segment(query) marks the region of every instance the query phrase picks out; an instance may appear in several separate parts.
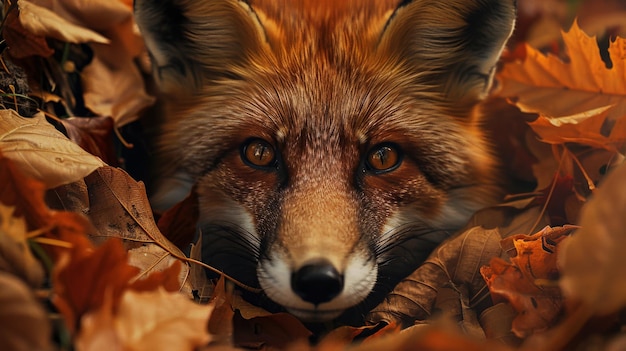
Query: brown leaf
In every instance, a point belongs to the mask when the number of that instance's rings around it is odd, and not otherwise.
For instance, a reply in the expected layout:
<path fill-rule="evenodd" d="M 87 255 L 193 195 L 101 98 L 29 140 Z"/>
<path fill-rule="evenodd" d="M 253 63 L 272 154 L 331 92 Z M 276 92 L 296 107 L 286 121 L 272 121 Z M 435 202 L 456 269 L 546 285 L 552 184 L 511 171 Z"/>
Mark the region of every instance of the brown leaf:
<path fill-rule="evenodd" d="M 85 179 L 89 196 L 89 217 L 97 231 L 90 237 L 97 242 L 101 242 L 111 237 L 123 239 L 124 245 L 130 252 L 132 264 L 136 264 L 141 269 L 141 275 L 146 275 L 154 271 L 164 270 L 185 256 L 182 252 L 162 235 L 156 226 L 143 184 L 135 181 L 124 171 L 110 167 L 103 167 Z M 179 285 L 186 293 L 191 294 L 191 288 L 188 283 L 189 267 L 185 262 L 179 274 Z"/>
<path fill-rule="evenodd" d="M 119 162 L 114 149 L 113 140 L 113 120 L 109 117 L 91 117 L 87 118 L 71 117 L 73 118 L 62 119 L 61 121 L 67 133 L 69 139 L 73 141 L 83 149 L 91 154 L 100 158 L 107 164 L 111 166 L 117 166 Z"/>
<path fill-rule="evenodd" d="M 232 306 L 232 300 L 233 288 L 232 284 L 226 284 L 226 280 L 224 277 L 220 277 L 214 289 L 214 292 L 209 303 L 214 308 L 211 316 L 208 322 L 208 331 L 213 335 L 216 343 L 224 345 L 233 345 L 233 320 L 235 313 Z"/>
<path fill-rule="evenodd" d="M 69 140 L 46 121 L 44 115 L 40 113 L 30 118 L 21 117 L 13 110 L 0 110 L 0 149 L 5 157 L 12 159 L 20 168 L 23 173 L 44 183 L 50 188 L 80 180 L 104 164 L 100 159 L 86 152 L 77 145 Z"/>
<path fill-rule="evenodd" d="M 481 295 L 485 293 L 485 283 L 478 272 L 480 267 L 488 263 L 491 258 L 504 254 L 500 246 L 501 235 L 497 229 L 489 230 L 478 227 L 474 227 L 440 245 L 418 269 L 395 287 L 385 300 L 371 311 L 367 318 L 369 322 L 374 323 L 382 322 L 395 323 L 404 327 L 410 326 L 417 320 L 426 320 L 432 312 L 439 291 L 451 282 L 458 286 L 464 286 L 467 290 L 469 300 L 479 300 Z"/>
<path fill-rule="evenodd" d="M 10 55 L 15 58 L 25 58 L 31 56 L 35 56 L 48 57 L 54 54 L 54 50 L 49 47 L 44 36 L 33 34 L 25 29 L 24 28 L 18 19 L 17 11 L 13 10 L 8 12 L 5 19 L 5 27 L 2 32 L 2 36 L 6 41 Z"/>
<path fill-rule="evenodd" d="M 556 256 L 557 246 L 575 227 L 570 226 L 554 228 L 547 227 L 532 236 L 522 235 L 515 235 L 502 240 L 502 247 L 510 255 L 511 264 L 500 258 L 493 258 L 488 266 L 482 267 L 480 271 L 486 281 L 494 301 L 508 301 L 518 313 L 512 324 L 512 330 L 519 337 L 526 337 L 537 331 L 543 331 L 553 326 L 563 306 L 560 291 L 554 284 L 559 275 L 556 263 Z"/>
<path fill-rule="evenodd" d="M 580 224 L 582 228 L 573 235 L 559 252 L 559 262 L 563 276 L 560 283 L 566 296 L 584 301 L 595 313 L 602 314 L 617 312 L 626 305 L 626 256 L 623 251 L 626 246 L 626 185 L 626 164 L 622 164 L 608 175 L 590 201 L 583 207 Z"/>
<path fill-rule="evenodd" d="M 51 327 L 47 315 L 40 303 L 37 301 L 32 292 L 22 281 L 11 274 L 6 272 L 0 271 L 0 318 L 0 350 L 23 351 L 39 350 L 44 351 L 54 350 L 51 344 Z"/>
<path fill-rule="evenodd" d="M 307 340 L 312 334 L 298 319 L 291 315 L 286 313 L 280 313 L 246 319 L 242 317 L 240 313 L 235 313 L 233 320 L 233 336 L 234 344 L 240 347 L 247 347 L 277 349 L 282 349 L 295 341 L 302 339 Z"/>

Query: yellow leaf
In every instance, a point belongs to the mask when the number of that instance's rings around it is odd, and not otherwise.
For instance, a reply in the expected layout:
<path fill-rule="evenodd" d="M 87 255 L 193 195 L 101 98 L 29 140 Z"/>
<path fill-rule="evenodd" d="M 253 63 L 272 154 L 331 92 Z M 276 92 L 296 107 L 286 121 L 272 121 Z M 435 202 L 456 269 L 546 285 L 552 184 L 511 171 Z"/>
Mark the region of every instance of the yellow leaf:
<path fill-rule="evenodd" d="M 3 155 L 12 160 L 24 174 L 43 182 L 48 189 L 80 180 L 104 164 L 100 159 L 88 153 L 72 142 L 47 122 L 43 114 L 39 113 L 31 118 L 20 117 L 14 110 L 0 110 L 0 149 Z"/>

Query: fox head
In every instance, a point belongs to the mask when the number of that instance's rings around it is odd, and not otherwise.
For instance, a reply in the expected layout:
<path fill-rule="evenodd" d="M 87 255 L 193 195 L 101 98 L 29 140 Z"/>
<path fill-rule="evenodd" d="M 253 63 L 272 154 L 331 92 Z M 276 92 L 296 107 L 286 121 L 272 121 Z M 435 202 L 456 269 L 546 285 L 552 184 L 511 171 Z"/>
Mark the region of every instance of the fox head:
<path fill-rule="evenodd" d="M 487 94 L 499 55 L 512 31 L 515 15 L 515 0 L 407 0 L 403 1 L 251 0 L 146 0 L 136 1 L 136 14 L 153 61 L 154 74 L 169 101 L 160 139 L 161 186 L 153 200 L 156 207 L 168 207 L 183 197 L 195 185 L 199 201 L 204 261 L 250 285 L 260 285 L 269 298 L 305 321 L 330 320 L 369 297 L 389 290 L 397 280 L 417 267 L 431 249 L 464 224 L 474 211 L 494 201 L 498 192 L 495 184 L 494 163 L 479 128 L 477 104 Z"/>

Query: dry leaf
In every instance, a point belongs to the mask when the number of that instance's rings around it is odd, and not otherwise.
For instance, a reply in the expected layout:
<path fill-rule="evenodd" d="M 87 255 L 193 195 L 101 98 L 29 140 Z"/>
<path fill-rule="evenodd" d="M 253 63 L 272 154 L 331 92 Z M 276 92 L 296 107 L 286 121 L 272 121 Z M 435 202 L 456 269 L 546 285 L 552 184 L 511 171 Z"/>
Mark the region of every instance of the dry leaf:
<path fill-rule="evenodd" d="M 488 266 L 481 267 L 480 272 L 486 281 L 494 301 L 508 301 L 518 314 L 512 323 L 512 331 L 519 337 L 524 338 L 537 331 L 543 331 L 553 326 L 563 306 L 560 291 L 554 284 L 559 274 L 556 263 L 557 246 L 574 228 L 573 226 L 553 228 L 547 227 L 532 236 L 520 234 L 502 240 L 501 245 L 510 257 L 511 263 L 507 262 L 500 258 L 493 258 Z M 542 284 L 537 282 L 548 282 Z"/>
<path fill-rule="evenodd" d="M 48 189 L 80 180 L 104 164 L 100 159 L 86 152 L 49 124 L 42 113 L 37 114 L 31 118 L 20 117 L 14 110 L 0 110 L 0 149 L 4 156 L 13 160 L 25 174 L 45 183 Z"/>
<path fill-rule="evenodd" d="M 46 313 L 41 305 L 33 295 L 32 291 L 19 279 L 9 273 L 0 270 L 0 349 L 9 351 L 46 351 L 53 350 L 51 343 L 51 327 Z"/>
<path fill-rule="evenodd" d="M 27 226 L 24 218 L 13 216 L 14 208 L 0 203 L 0 271 L 8 272 L 18 277 L 27 283 L 31 288 L 38 288 L 44 283 L 44 271 L 42 265 L 33 255 L 27 241 Z"/>
<path fill-rule="evenodd" d="M 590 201 L 583 207 L 580 224 L 582 229 L 576 231 L 559 253 L 559 262 L 562 272 L 562 278 L 560 283 L 565 295 L 571 298 L 583 300 L 594 311 L 599 314 L 605 314 L 615 312 L 626 306 L 626 256 L 623 251 L 626 246 L 626 181 L 626 164 L 622 164 L 620 167 L 611 172 L 601 184 Z"/>
<path fill-rule="evenodd" d="M 60 120 L 67 133 L 68 138 L 73 141 L 89 153 L 100 158 L 107 164 L 114 167 L 118 165 L 118 160 L 113 143 L 113 129 L 114 123 L 110 117 L 89 117 L 87 118 L 75 117 Z"/>
<path fill-rule="evenodd" d="M 112 350 L 153 351 L 157 350 L 178 351 L 190 351 L 208 343 L 212 339 L 206 328 L 208 319 L 214 307 L 207 305 L 201 305 L 194 303 L 178 293 L 169 293 L 162 289 L 149 292 L 135 292 L 131 290 L 126 291 L 121 298 L 119 308 L 115 309 L 109 302 L 100 308 L 86 315 L 83 319 L 83 327 L 76 340 L 77 351 L 98 350 Z"/>
<path fill-rule="evenodd" d="M 94 46 L 95 56 L 92 62 L 84 69 L 82 73 L 85 104 L 90 110 L 99 115 L 112 117 L 118 128 L 138 119 L 141 112 L 156 101 L 154 97 L 148 95 L 144 88 L 145 84 L 139 70 L 130 57 L 123 58 L 117 57 L 114 64 L 104 61 L 100 56 L 104 55 L 101 51 L 113 49 Z M 124 53 L 116 52 L 118 57 Z"/>
<path fill-rule="evenodd" d="M 117 305 L 119 298 L 128 286 L 131 279 L 139 273 L 139 269 L 127 264 L 127 253 L 118 240 L 109 240 L 96 249 L 85 252 L 72 252 L 72 256 L 66 256 L 55 264 L 53 275 L 53 285 L 54 291 L 53 302 L 63 315 L 70 331 L 74 331 L 78 327 L 77 323 L 85 313 L 99 309 L 104 303 L 105 295 L 108 293 L 114 307 Z"/>
<path fill-rule="evenodd" d="M 84 27 L 78 26 L 64 19 L 51 10 L 36 4 L 29 0 L 19 0 L 18 5 L 20 13 L 19 19 L 23 27 L 29 32 L 35 35 L 54 38 L 64 42 L 79 43 L 95 42 L 102 43 L 109 43 L 108 39 L 97 33 Z"/>
<path fill-rule="evenodd" d="M 432 312 L 439 291 L 451 283 L 455 286 L 462 286 L 466 288 L 468 301 L 480 300 L 486 292 L 485 283 L 478 272 L 480 267 L 488 263 L 492 257 L 498 257 L 503 254 L 500 244 L 501 237 L 498 229 L 488 230 L 479 227 L 474 227 L 440 245 L 420 267 L 408 277 L 398 284 L 385 300 L 371 311 L 367 318 L 370 323 L 376 323 L 380 322 L 395 323 L 404 327 L 410 326 L 417 320 L 426 320 Z"/>
<path fill-rule="evenodd" d="M 88 230 L 89 224 L 83 215 L 76 213 L 50 210 L 44 201 L 45 187 L 43 183 L 24 175 L 18 167 L 9 159 L 4 157 L 0 149 L 0 201 L 4 204 L 15 208 L 14 216 L 25 218 L 29 231 L 38 231 L 43 238 L 64 241 L 76 251 L 92 247 L 85 234 Z M 56 259 L 59 255 L 67 252 L 69 248 L 56 245 L 44 245 L 44 249 Z"/>
<path fill-rule="evenodd" d="M 614 121 L 626 114 L 626 51 L 625 39 L 617 38 L 610 44 L 609 53 L 613 68 L 607 68 L 600 56 L 595 38 L 587 36 L 575 23 L 568 33 L 563 33 L 563 38 L 568 50 L 569 59 L 567 63 L 552 55 L 546 56 L 528 45 L 526 49 L 527 54 L 525 61 L 506 64 L 498 76 L 501 82 L 500 96 L 515 98 L 515 104 L 524 111 L 541 113 L 546 116 L 556 117 L 563 116 L 573 116 L 583 112 L 613 105 L 606 119 Z"/>
<path fill-rule="evenodd" d="M 90 197 L 89 210 L 89 217 L 97 231 L 90 237 L 97 242 L 101 242 L 111 237 L 123 239 L 126 249 L 134 249 L 144 246 L 152 247 L 131 251 L 132 256 L 138 256 L 131 261 L 141 269 L 141 275 L 146 275 L 154 271 L 163 270 L 185 256 L 180 250 L 163 236 L 156 225 L 154 220 L 143 183 L 137 182 L 124 171 L 110 167 L 103 167 L 85 179 Z M 179 285 L 187 294 L 191 295 L 191 288 L 188 281 L 189 269 L 188 265 L 184 264 L 179 276 Z"/>
<path fill-rule="evenodd" d="M 54 50 L 49 47 L 44 36 L 34 34 L 28 31 L 23 27 L 18 19 L 17 11 L 10 11 L 6 14 L 5 21 L 5 27 L 2 32 L 2 36 L 8 47 L 8 51 L 11 56 L 18 59 L 36 55 L 43 57 L 48 57 L 54 54 Z"/>

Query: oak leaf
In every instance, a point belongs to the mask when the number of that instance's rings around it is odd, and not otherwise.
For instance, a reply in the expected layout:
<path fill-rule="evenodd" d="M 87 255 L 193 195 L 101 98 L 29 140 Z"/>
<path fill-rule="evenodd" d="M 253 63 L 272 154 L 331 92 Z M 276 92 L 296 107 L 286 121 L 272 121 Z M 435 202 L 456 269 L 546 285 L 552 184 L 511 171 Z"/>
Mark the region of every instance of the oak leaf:
<path fill-rule="evenodd" d="M 44 183 L 50 188 L 74 182 L 83 178 L 104 164 L 100 159 L 86 152 L 77 145 L 69 140 L 46 121 L 42 112 L 30 118 L 21 117 L 13 110 L 0 110 L 0 149 L 5 157 L 12 159 L 20 168 L 23 173 Z"/>

